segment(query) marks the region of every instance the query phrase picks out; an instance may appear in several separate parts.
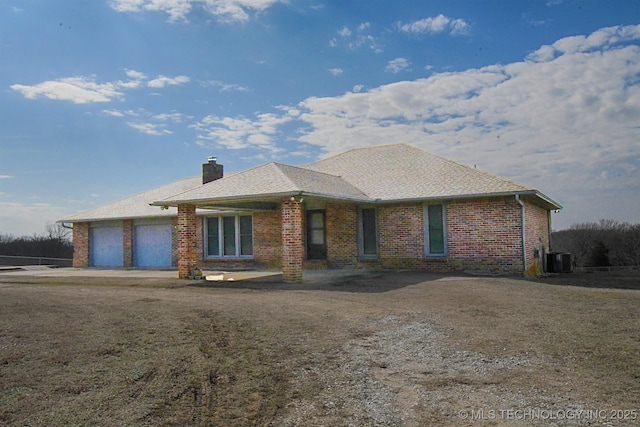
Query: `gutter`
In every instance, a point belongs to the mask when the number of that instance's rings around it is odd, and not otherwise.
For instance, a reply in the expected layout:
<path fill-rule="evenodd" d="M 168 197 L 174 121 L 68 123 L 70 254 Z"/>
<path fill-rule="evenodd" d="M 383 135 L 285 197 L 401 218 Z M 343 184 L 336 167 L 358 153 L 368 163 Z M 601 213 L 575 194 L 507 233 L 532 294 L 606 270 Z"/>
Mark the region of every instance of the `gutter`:
<path fill-rule="evenodd" d="M 306 197 L 313 197 L 345 201 L 357 203 L 371 203 L 375 201 L 367 198 L 359 198 L 347 196 L 338 196 L 327 194 L 304 192 L 306 191 L 290 191 L 288 192 L 263 194 L 246 196 L 232 196 L 216 198 L 205 198 L 186 200 L 159 200 L 148 204 L 151 206 L 165 206 L 176 207 L 180 204 L 191 204 L 196 206 L 201 205 L 223 205 L 226 203 L 234 203 L 246 201 L 248 202 L 257 201 L 264 201 L 268 199 L 278 200 L 282 198 L 295 197 L 301 196 Z"/>
<path fill-rule="evenodd" d="M 520 198 L 520 194 L 515 194 L 515 199 L 521 207 L 521 214 L 522 246 L 523 268 L 523 274 L 526 274 L 527 269 L 526 246 L 526 236 L 525 227 L 526 223 L 525 218 L 525 206 Z"/>

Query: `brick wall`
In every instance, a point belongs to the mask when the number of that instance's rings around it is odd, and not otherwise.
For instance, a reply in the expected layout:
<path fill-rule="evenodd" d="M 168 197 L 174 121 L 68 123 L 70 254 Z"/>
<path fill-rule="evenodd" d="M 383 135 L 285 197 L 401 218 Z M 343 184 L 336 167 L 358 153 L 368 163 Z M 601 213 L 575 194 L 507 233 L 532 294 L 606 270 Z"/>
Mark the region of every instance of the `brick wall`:
<path fill-rule="evenodd" d="M 356 204 L 330 203 L 326 204 L 328 267 L 333 268 L 400 268 L 423 269 L 437 272 L 470 270 L 497 273 L 519 273 L 523 271 L 521 236 L 521 207 L 513 197 L 455 200 L 446 202 L 447 240 L 448 255 L 442 258 L 428 258 L 424 256 L 424 206 L 421 202 L 377 206 L 377 218 L 379 257 L 375 260 L 360 261 L 358 243 L 358 212 Z M 304 210 L 301 203 L 283 200 L 280 210 L 253 213 L 254 235 L 254 259 L 224 260 L 204 260 L 203 220 L 195 216 L 195 209 L 182 207 L 177 217 L 172 218 L 172 262 L 179 270 L 179 278 L 197 274 L 197 266 L 224 268 L 281 268 L 287 271 L 288 277 L 296 281 L 301 271 L 300 261 L 304 259 Z M 525 202 L 526 231 L 527 274 L 541 273 L 543 259 L 535 257 L 535 249 L 549 250 L 549 211 Z M 89 267 L 90 233 L 89 222 L 74 223 L 73 235 L 74 247 L 73 267 Z M 133 222 L 126 219 L 123 223 L 124 267 L 133 266 Z M 179 261 L 181 251 L 186 255 L 182 266 Z M 286 252 L 283 243 L 288 246 Z"/>
<path fill-rule="evenodd" d="M 304 259 L 305 255 L 303 234 L 303 214 L 304 210 L 301 203 L 287 199 L 284 199 L 281 204 L 282 214 L 282 262 L 283 278 L 285 281 L 298 282 L 302 282 L 302 272 Z"/>
<path fill-rule="evenodd" d="M 356 206 L 347 204 L 327 204 L 327 228 L 328 262 L 330 268 L 354 267 L 423 269 L 439 272 L 462 271 L 478 271 L 494 273 L 519 273 L 523 272 L 521 237 L 521 208 L 513 197 L 469 199 L 446 202 L 446 212 L 448 253 L 446 257 L 424 257 L 424 203 L 409 203 L 377 206 L 377 219 L 379 255 L 377 260 L 359 260 L 358 237 L 358 215 Z M 529 206 L 536 219 L 531 221 L 532 242 L 545 232 L 546 210 Z"/>
<path fill-rule="evenodd" d="M 523 272 L 522 255 L 521 208 L 513 196 L 504 198 L 480 199 L 453 201 L 447 204 L 447 216 L 449 257 L 453 268 L 457 270 L 474 270 L 495 273 Z"/>
<path fill-rule="evenodd" d="M 73 268 L 85 268 L 89 266 L 89 238 L 90 228 L 88 222 L 79 222 L 73 224 L 73 245 L 74 249 L 73 256 Z"/>
<path fill-rule="evenodd" d="M 543 274 L 544 266 L 543 254 L 549 251 L 550 243 L 549 216 L 549 211 L 525 202 L 525 237 L 526 245 L 527 269 L 526 274 L 531 275 Z M 536 255 L 536 249 L 539 251 Z"/>
<path fill-rule="evenodd" d="M 200 271 L 197 270 L 198 261 L 200 257 L 198 250 L 198 221 L 195 210 L 195 206 L 191 205 L 178 205 L 177 228 L 178 269 L 178 278 L 187 278 L 200 275 Z"/>
<path fill-rule="evenodd" d="M 346 204 L 337 204 L 335 203 L 326 205 L 326 228 L 327 250 L 327 262 L 329 268 L 353 268 L 357 266 L 358 262 L 358 213 L 356 205 Z"/>
<path fill-rule="evenodd" d="M 254 244 L 254 257 L 257 263 L 268 268 L 279 268 L 282 261 L 282 211 L 279 209 L 275 211 L 255 212 L 253 216 Z"/>
<path fill-rule="evenodd" d="M 421 203 L 381 205 L 377 210 L 379 257 L 382 266 L 386 268 L 421 268 L 424 263 L 424 243 L 423 206 Z"/>

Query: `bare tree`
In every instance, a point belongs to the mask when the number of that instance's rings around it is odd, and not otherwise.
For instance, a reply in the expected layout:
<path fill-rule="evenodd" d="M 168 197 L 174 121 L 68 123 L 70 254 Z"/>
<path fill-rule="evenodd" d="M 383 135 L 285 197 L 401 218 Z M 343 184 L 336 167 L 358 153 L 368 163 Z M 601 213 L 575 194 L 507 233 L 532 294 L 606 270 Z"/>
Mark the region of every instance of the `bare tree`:
<path fill-rule="evenodd" d="M 566 230 L 552 232 L 552 250 L 558 252 L 572 252 L 577 266 L 599 265 L 604 263 L 619 266 L 640 266 L 640 224 L 634 224 L 608 219 L 593 223 L 583 223 L 575 224 Z"/>

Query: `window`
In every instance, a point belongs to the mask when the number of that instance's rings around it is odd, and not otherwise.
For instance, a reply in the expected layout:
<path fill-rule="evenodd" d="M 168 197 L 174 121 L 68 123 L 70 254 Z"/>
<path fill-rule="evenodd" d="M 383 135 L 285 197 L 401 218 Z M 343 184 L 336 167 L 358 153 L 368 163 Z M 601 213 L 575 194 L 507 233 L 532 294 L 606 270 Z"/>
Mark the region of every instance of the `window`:
<path fill-rule="evenodd" d="M 251 215 L 234 215 L 232 216 L 224 216 L 210 217 L 206 218 L 206 245 L 205 252 L 207 257 L 249 257 L 253 256 L 253 224 Z"/>
<path fill-rule="evenodd" d="M 376 215 L 376 210 L 373 208 L 363 208 L 359 210 L 359 237 L 360 255 L 364 258 L 376 258 L 378 254 L 377 234 Z"/>
<path fill-rule="evenodd" d="M 207 218 L 207 252 L 206 252 L 208 256 L 220 256 L 219 239 L 219 217 L 214 217 L 212 218 Z"/>
<path fill-rule="evenodd" d="M 440 204 L 435 204 L 431 205 L 426 205 L 424 209 L 425 237 L 425 256 L 446 256 L 446 218 L 444 205 Z"/>

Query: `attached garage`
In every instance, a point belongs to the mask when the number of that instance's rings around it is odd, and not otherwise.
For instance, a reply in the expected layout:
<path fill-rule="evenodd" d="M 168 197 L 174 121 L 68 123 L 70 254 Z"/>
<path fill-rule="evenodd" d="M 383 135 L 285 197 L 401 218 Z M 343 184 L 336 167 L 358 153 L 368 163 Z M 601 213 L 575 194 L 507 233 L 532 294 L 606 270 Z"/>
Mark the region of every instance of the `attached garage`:
<path fill-rule="evenodd" d="M 122 222 L 115 221 L 113 222 L 96 222 L 91 224 L 90 231 L 90 240 L 89 257 L 90 266 L 97 267 L 123 267 L 123 231 Z"/>
<path fill-rule="evenodd" d="M 133 262 L 135 267 L 145 268 L 172 267 L 172 232 L 171 223 L 161 222 L 134 222 L 133 233 Z"/>

